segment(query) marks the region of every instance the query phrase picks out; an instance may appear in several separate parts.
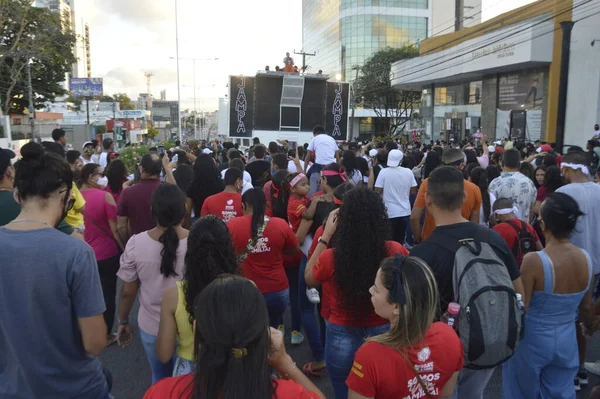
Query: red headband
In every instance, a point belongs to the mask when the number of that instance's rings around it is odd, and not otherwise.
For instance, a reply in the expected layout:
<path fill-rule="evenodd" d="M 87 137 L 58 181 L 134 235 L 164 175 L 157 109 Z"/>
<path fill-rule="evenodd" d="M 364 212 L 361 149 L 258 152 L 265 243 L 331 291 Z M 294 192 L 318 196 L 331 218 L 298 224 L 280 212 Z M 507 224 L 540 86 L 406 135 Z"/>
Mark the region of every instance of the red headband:
<path fill-rule="evenodd" d="M 333 195 L 333 200 L 334 204 L 338 205 L 342 205 L 343 203 L 343 201 L 334 196 Z"/>
<path fill-rule="evenodd" d="M 347 180 L 347 179 L 343 170 L 340 169 L 340 171 L 329 170 L 325 170 L 321 172 L 322 176 L 340 176 L 343 181 L 346 182 Z"/>

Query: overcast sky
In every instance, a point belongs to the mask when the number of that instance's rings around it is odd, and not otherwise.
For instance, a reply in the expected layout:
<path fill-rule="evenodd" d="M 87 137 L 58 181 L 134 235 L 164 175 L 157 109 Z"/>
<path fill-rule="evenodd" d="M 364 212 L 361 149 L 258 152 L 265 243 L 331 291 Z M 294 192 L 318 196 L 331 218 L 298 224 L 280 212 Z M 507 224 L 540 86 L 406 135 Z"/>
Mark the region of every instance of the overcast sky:
<path fill-rule="evenodd" d="M 252 74 L 268 65 L 281 64 L 286 51 L 300 50 L 302 45 L 302 0 L 283 2 L 264 0 L 178 0 L 179 21 L 179 58 L 196 58 L 196 87 L 197 109 L 210 111 L 218 107 L 217 98 L 226 94 L 227 75 Z M 167 99 L 177 100 L 176 62 L 168 57 L 175 57 L 175 0 L 75 0 L 76 15 L 78 26 L 82 19 L 89 23 L 91 39 L 92 71 L 94 77 L 103 77 L 105 94 L 125 92 L 134 100 L 139 92 L 146 92 L 146 79 L 143 72 L 153 72 L 152 93 L 157 98 L 161 90 L 167 89 Z M 181 91 L 182 109 L 193 107 L 193 74 L 192 61 L 180 60 Z M 488 19 L 502 12 L 533 0 L 483 0 L 483 18 Z M 200 59 L 216 57 L 219 61 L 201 61 Z"/>

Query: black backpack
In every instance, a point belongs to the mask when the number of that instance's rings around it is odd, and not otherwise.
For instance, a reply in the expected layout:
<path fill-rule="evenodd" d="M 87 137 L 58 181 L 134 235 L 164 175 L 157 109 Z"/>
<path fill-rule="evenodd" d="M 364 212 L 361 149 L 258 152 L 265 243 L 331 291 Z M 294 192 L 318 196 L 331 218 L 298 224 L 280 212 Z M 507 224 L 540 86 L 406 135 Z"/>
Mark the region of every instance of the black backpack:
<path fill-rule="evenodd" d="M 521 221 L 521 227 L 517 226 L 516 224 L 511 221 L 506 221 L 506 223 L 512 227 L 516 230 L 518 235 L 517 240 L 515 244 L 511 249 L 516 261 L 518 266 L 520 267 L 522 263 L 523 258 L 527 253 L 535 251 L 535 239 L 533 235 L 528 231 L 526 222 Z"/>

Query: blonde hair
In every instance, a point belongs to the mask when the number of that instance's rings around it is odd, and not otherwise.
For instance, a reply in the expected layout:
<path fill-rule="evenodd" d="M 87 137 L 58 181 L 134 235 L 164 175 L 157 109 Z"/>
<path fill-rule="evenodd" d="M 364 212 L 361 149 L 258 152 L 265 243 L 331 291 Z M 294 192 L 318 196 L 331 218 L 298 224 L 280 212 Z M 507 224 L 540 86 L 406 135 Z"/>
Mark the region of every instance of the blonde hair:
<path fill-rule="evenodd" d="M 388 332 L 371 338 L 367 341 L 377 342 L 393 348 L 409 347 L 423 340 L 427 331 L 430 327 L 438 312 L 439 298 L 436 280 L 432 271 L 422 259 L 412 256 L 404 258 L 401 264 L 394 258 L 385 258 L 380 265 L 382 283 L 385 288 L 390 290 L 393 284 L 394 270 L 399 268 L 406 300 L 406 304 L 399 304 L 399 314 L 397 322 L 393 324 Z M 393 303 L 393 298 L 388 298 L 388 302 Z"/>

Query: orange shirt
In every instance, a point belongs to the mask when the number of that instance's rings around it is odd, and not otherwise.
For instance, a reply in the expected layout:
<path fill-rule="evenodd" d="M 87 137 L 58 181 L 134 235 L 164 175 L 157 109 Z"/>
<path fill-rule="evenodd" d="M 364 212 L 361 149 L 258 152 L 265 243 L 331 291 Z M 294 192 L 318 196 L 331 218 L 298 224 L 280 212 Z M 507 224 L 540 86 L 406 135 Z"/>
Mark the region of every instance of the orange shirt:
<path fill-rule="evenodd" d="M 482 203 L 482 197 L 481 192 L 478 186 L 466 180 L 464 182 L 464 189 L 466 197 L 461 209 L 461 214 L 465 219 L 470 220 L 471 214 L 474 211 L 480 211 Z M 430 213 L 426 212 L 425 220 L 421 235 L 421 241 L 424 241 L 432 233 L 436 226 L 433 218 Z M 427 191 L 428 178 L 422 182 L 413 207 L 426 208 L 425 201 L 425 195 Z"/>

